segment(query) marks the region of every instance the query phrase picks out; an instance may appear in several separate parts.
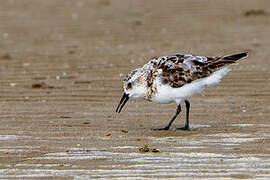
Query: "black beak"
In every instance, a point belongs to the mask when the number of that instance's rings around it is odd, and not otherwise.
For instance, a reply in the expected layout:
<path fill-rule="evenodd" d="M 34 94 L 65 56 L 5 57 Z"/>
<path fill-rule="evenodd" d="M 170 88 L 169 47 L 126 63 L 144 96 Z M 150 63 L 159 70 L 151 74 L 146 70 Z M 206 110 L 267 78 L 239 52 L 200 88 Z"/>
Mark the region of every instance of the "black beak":
<path fill-rule="evenodd" d="M 120 113 L 122 109 L 128 100 L 129 99 L 129 95 L 125 93 L 124 93 L 117 108 L 116 111 L 116 112 Z"/>

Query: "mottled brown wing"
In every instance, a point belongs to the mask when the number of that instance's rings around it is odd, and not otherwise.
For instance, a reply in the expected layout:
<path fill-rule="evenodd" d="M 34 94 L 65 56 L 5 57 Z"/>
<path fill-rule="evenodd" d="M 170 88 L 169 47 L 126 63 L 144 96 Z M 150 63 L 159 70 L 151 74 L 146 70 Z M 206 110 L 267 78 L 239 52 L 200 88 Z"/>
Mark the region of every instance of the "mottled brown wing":
<path fill-rule="evenodd" d="M 176 59 L 177 58 L 168 60 L 162 65 L 158 68 L 162 69 L 162 83 L 164 84 L 168 84 L 172 87 L 176 88 L 180 87 L 197 79 L 202 78 L 208 76 L 210 72 L 205 69 L 202 69 L 202 66 L 206 65 L 208 61 L 197 61 L 194 59 L 183 57 L 181 61 L 177 61 Z"/>
<path fill-rule="evenodd" d="M 242 58 L 247 56 L 247 53 L 240 53 L 242 54 L 237 54 L 229 56 L 221 57 L 207 57 L 187 55 L 183 55 L 179 56 L 175 55 L 162 58 L 166 58 L 158 64 L 156 66 L 157 69 L 162 69 L 161 79 L 163 84 L 168 84 L 172 87 L 177 88 L 189 83 L 195 80 L 207 77 L 211 75 L 214 72 L 222 68 L 223 67 L 233 63 Z"/>

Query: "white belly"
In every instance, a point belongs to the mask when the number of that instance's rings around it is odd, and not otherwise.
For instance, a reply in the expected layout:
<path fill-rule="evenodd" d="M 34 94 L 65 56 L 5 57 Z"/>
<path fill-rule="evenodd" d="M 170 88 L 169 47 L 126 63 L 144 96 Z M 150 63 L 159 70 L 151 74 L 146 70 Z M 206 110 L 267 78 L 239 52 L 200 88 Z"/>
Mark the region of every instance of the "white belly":
<path fill-rule="evenodd" d="M 157 93 L 152 97 L 151 101 L 158 103 L 170 103 L 174 102 L 178 104 L 179 104 L 184 100 L 188 99 L 189 98 L 193 95 L 199 93 L 205 89 L 206 87 L 210 87 L 219 83 L 220 81 L 230 70 L 227 66 L 215 72 L 210 76 L 209 77 L 197 80 L 194 81 L 179 88 L 173 88 L 168 85 L 165 85 L 158 81 L 156 82 L 157 88 Z"/>

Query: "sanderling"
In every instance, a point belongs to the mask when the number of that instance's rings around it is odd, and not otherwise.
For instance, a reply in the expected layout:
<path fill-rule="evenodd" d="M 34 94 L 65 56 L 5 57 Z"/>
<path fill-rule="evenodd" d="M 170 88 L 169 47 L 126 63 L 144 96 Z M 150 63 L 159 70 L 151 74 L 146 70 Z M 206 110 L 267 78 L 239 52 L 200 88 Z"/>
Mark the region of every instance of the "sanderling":
<path fill-rule="evenodd" d="M 151 60 L 141 68 L 136 69 L 130 72 L 123 80 L 123 85 L 124 93 L 116 110 L 119 113 L 129 98 L 143 98 L 146 100 L 158 103 L 171 103 L 175 102 L 177 106 L 177 109 L 175 114 L 167 125 L 161 128 L 155 128 L 152 130 L 168 130 L 173 122 L 181 111 L 181 104 L 184 100 L 186 107 L 186 121 L 185 126 L 177 129 L 188 130 L 190 129 L 189 124 L 189 115 L 190 103 L 188 99 L 193 95 L 199 93 L 207 87 L 210 87 L 219 83 L 224 76 L 231 70 L 228 65 L 236 63 L 237 60 L 247 57 L 247 52 L 227 56 L 211 57 L 197 56 L 182 54 L 174 54 L 176 55 L 158 57 Z"/>

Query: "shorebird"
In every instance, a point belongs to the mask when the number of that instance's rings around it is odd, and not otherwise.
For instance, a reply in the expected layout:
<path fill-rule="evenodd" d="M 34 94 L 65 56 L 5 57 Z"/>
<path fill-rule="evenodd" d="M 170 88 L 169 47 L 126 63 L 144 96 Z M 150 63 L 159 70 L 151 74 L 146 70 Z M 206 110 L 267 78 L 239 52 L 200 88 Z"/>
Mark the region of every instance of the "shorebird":
<path fill-rule="evenodd" d="M 190 105 L 189 98 L 193 95 L 199 93 L 207 87 L 210 87 L 219 83 L 224 76 L 227 75 L 230 70 L 229 65 L 236 63 L 240 59 L 247 57 L 247 52 L 224 56 L 212 57 L 197 56 L 179 53 L 171 56 L 164 56 L 152 59 L 141 68 L 136 69 L 130 72 L 123 80 L 123 87 L 124 93 L 116 110 L 119 114 L 126 103 L 130 99 L 145 98 L 143 99 L 157 103 L 176 103 L 177 107 L 176 113 L 165 127 L 159 128 L 154 128 L 151 130 L 168 130 L 173 122 L 181 111 L 181 103 L 185 101 L 186 109 L 186 119 L 185 126 L 177 129 L 186 130 L 190 130 L 189 121 L 189 115 Z"/>

